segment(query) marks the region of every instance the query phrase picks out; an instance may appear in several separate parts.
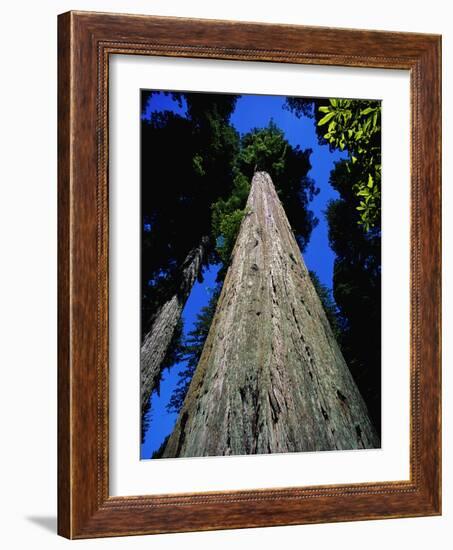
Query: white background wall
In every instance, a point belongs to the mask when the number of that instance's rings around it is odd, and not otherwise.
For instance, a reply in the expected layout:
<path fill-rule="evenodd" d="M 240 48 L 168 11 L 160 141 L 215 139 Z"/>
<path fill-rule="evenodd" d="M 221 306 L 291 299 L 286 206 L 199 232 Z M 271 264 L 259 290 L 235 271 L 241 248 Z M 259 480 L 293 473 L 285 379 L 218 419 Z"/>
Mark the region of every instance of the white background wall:
<path fill-rule="evenodd" d="M 0 413 L 1 428 L 0 475 L 0 539 L 3 548 L 60 548 L 71 544 L 86 548 L 171 548 L 179 546 L 189 549 L 242 547 L 283 548 L 290 546 L 343 549 L 378 549 L 408 546 L 415 550 L 429 547 L 442 549 L 451 548 L 448 533 L 453 534 L 453 490 L 451 434 L 453 378 L 449 370 L 453 357 L 448 327 L 453 327 L 451 290 L 452 268 L 452 217 L 448 209 L 453 206 L 451 151 L 452 141 L 450 101 L 453 93 L 452 79 L 453 35 L 449 2 L 440 0 L 403 2 L 384 0 L 374 3 L 352 0 L 325 0 L 321 2 L 296 2 L 289 0 L 274 2 L 234 0 L 219 2 L 172 0 L 138 1 L 112 0 L 16 2 L 3 2 L 0 18 L 1 61 L 0 70 L 0 259 L 0 314 L 1 354 Z M 443 34 L 444 98 L 444 419 L 444 513 L 443 517 L 289 527 L 71 542 L 56 536 L 56 244 L 56 84 L 57 50 L 56 46 L 57 14 L 71 9 L 167 15 L 438 33 Z"/>

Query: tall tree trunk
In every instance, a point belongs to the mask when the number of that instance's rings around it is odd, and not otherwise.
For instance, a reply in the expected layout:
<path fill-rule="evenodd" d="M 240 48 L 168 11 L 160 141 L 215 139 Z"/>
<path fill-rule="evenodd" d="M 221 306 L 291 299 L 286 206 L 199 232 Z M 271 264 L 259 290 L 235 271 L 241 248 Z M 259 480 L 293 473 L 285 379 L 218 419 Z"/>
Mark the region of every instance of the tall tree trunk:
<path fill-rule="evenodd" d="M 208 237 L 203 237 L 198 246 L 190 251 L 180 269 L 178 277 L 177 290 L 159 309 L 153 319 L 150 330 L 145 334 L 141 347 L 140 359 L 141 369 L 141 411 L 145 410 L 150 397 L 160 380 L 163 362 L 185 304 L 195 281 L 200 274 L 208 243 Z"/>
<path fill-rule="evenodd" d="M 257 172 L 254 176 L 247 205 L 248 213 L 242 223 L 214 318 L 198 365 L 174 430 L 163 453 L 163 457 L 198 456 L 371 448 L 379 446 L 379 440 L 369 419 L 366 407 L 340 351 L 300 253 L 299 249 L 270 177 L 266 172 Z"/>

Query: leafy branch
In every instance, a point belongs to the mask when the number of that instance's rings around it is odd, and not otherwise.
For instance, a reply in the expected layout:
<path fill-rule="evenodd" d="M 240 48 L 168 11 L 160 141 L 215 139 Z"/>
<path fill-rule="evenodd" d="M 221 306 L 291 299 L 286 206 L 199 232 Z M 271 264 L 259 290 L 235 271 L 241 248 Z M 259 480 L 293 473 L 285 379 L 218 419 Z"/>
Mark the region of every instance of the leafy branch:
<path fill-rule="evenodd" d="M 360 213 L 359 223 L 367 231 L 379 224 L 380 216 L 381 186 L 381 151 L 380 147 L 381 129 L 381 106 L 379 101 L 362 101 L 343 99 L 330 99 L 328 105 L 320 106 L 318 110 L 324 115 L 318 122 L 318 126 L 325 126 L 327 130 L 323 137 L 332 147 L 348 151 L 349 157 L 347 164 L 347 170 L 355 175 L 353 179 L 352 190 L 357 198 L 358 204 L 355 209 Z"/>

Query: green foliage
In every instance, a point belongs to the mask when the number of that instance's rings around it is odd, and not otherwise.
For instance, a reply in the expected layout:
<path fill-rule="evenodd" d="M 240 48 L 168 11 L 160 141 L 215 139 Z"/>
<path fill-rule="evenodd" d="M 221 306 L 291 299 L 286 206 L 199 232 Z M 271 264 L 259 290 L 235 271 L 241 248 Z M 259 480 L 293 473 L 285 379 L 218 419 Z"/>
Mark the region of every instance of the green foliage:
<path fill-rule="evenodd" d="M 267 171 L 276 182 L 283 174 L 285 167 L 285 163 L 288 158 L 288 148 L 291 147 L 285 138 L 283 133 L 272 120 L 266 129 L 254 129 L 243 137 L 241 141 L 241 148 L 238 159 L 238 164 L 242 172 L 251 176 L 257 171 Z"/>
<path fill-rule="evenodd" d="M 333 294 L 338 310 L 341 330 L 339 341 L 343 354 L 369 410 L 370 415 L 378 431 L 380 431 L 381 413 L 381 252 L 380 228 L 377 226 L 366 231 L 363 225 L 359 225 L 359 213 L 356 208 L 356 197 L 351 184 L 361 175 L 355 173 L 355 167 L 349 171 L 349 160 L 337 163 L 330 177 L 330 182 L 340 195 L 340 199 L 330 202 L 326 212 L 329 229 L 329 243 L 336 256 L 334 265 Z"/>
<path fill-rule="evenodd" d="M 194 171 L 197 175 L 201 177 L 205 175 L 206 173 L 203 167 L 203 157 L 199 154 L 198 153 L 194 155 L 193 160 L 193 165 Z"/>
<path fill-rule="evenodd" d="M 182 341 L 183 343 L 183 321 L 180 317 L 173 333 L 172 338 L 167 349 L 165 356 L 162 362 L 162 370 L 172 368 L 170 367 L 181 360 L 183 355 Z M 159 395 L 160 387 L 161 386 L 157 385 L 156 390 Z"/>
<path fill-rule="evenodd" d="M 221 219 L 219 225 L 219 231 L 220 235 L 217 239 L 216 249 L 223 264 L 228 264 L 237 238 L 242 221 L 246 214 L 246 209 L 237 209 L 230 213 L 226 213 Z"/>
<path fill-rule="evenodd" d="M 162 443 L 157 450 L 153 452 L 151 458 L 153 459 L 157 459 L 162 458 L 166 446 L 169 438 L 170 436 L 170 434 L 164 438 L 164 439 Z"/>
<path fill-rule="evenodd" d="M 294 97 L 288 96 L 283 107 L 285 109 L 293 113 L 299 118 L 305 117 L 309 118 L 313 118 L 315 113 L 315 102 L 313 99 L 300 97 Z"/>
<path fill-rule="evenodd" d="M 197 316 L 193 329 L 184 340 L 181 346 L 182 359 L 186 362 L 186 366 L 179 374 L 179 380 L 167 406 L 168 412 L 173 412 L 178 413 L 181 409 L 194 373 L 200 359 L 203 349 L 215 312 L 221 289 L 221 284 L 219 284 L 212 293 L 209 301 L 207 305 L 201 309 Z"/>
<path fill-rule="evenodd" d="M 331 289 L 321 282 L 315 271 L 310 270 L 309 274 L 318 296 L 319 297 L 326 315 L 335 337 L 339 341 L 341 337 L 342 329 L 342 324 L 338 309 L 333 297 Z"/>
<path fill-rule="evenodd" d="M 246 213 L 245 208 L 250 189 L 251 180 L 256 171 L 267 171 L 272 179 L 301 249 L 303 251 L 318 221 L 309 209 L 308 204 L 319 191 L 312 180 L 306 176 L 311 167 L 310 160 L 311 150 L 302 150 L 298 147 L 293 147 L 286 139 L 283 132 L 271 121 L 267 128 L 255 129 L 242 136 L 234 170 L 235 175 L 231 195 L 226 199 L 220 199 L 212 205 L 212 233 L 217 245 L 218 258 L 227 267 L 241 222 Z M 222 269 L 220 275 L 225 274 Z"/>
<path fill-rule="evenodd" d="M 149 428 L 151 421 L 151 399 L 150 399 L 143 409 L 140 428 L 141 428 L 141 443 L 143 444 L 145 440 L 145 436 Z"/>
<path fill-rule="evenodd" d="M 231 194 L 234 177 L 234 168 L 240 144 L 240 137 L 229 121 L 238 97 L 224 94 L 167 93 L 186 110 L 185 116 L 169 111 L 153 112 L 149 118 L 141 120 L 141 197 L 143 225 L 142 234 L 142 335 L 146 333 L 161 305 L 181 289 L 180 272 L 187 255 L 200 244 L 202 237 L 211 235 L 211 205 L 219 199 L 225 199 Z M 150 99 L 157 92 L 144 92 L 142 98 L 142 110 L 144 110 Z M 215 251 L 215 239 L 211 239 L 205 255 L 207 261 Z"/>
<path fill-rule="evenodd" d="M 353 188 L 355 199 L 355 206 L 360 214 L 357 222 L 367 231 L 380 225 L 381 197 L 381 107 L 380 101 L 339 99 L 317 100 L 287 96 L 285 104 L 286 109 L 292 112 L 299 118 L 306 117 L 316 119 L 319 144 L 328 144 L 331 149 L 346 150 L 349 155 L 348 169 L 355 172 Z"/>
<path fill-rule="evenodd" d="M 233 249 L 240 225 L 245 213 L 245 206 L 250 190 L 250 181 L 241 173 L 236 170 L 237 173 L 234 179 L 232 191 L 230 195 L 227 199 L 220 199 L 213 204 L 211 208 L 212 214 L 212 232 L 213 238 L 216 243 L 216 247 L 217 257 L 213 261 L 221 260 L 226 267 L 229 263 L 229 260 Z"/>
<path fill-rule="evenodd" d="M 342 150 L 347 150 L 349 154 L 347 170 L 351 171 L 354 167 L 355 176 L 352 188 L 358 203 L 356 208 L 360 215 L 358 222 L 367 231 L 380 224 L 381 200 L 381 102 L 375 101 L 340 99 L 330 99 L 329 104 L 320 106 L 318 110 L 322 117 L 317 123 L 319 127 L 325 127 L 323 137 L 332 147 Z"/>

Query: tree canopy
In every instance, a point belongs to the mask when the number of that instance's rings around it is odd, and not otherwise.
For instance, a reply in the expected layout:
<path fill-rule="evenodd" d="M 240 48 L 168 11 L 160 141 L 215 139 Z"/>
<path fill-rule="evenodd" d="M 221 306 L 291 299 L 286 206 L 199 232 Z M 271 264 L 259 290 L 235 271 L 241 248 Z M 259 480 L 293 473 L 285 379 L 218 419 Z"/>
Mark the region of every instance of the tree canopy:
<path fill-rule="evenodd" d="M 360 214 L 357 221 L 367 231 L 372 228 L 380 225 L 381 199 L 381 101 L 371 100 L 337 99 L 313 100 L 294 98 L 287 98 L 286 107 L 298 117 L 307 116 L 316 119 L 318 139 L 321 144 L 326 143 L 333 149 L 346 150 L 349 155 L 346 169 L 354 173 L 350 180 L 356 203 L 355 207 Z"/>
<path fill-rule="evenodd" d="M 381 423 L 381 247 L 380 230 L 378 226 L 365 232 L 363 225 L 358 224 L 359 214 L 355 205 L 354 189 L 350 182 L 361 175 L 354 173 L 359 169 L 355 166 L 349 171 L 348 161 L 340 161 L 330 175 L 330 184 L 340 193 L 340 199 L 329 202 L 326 214 L 329 227 L 329 243 L 336 256 L 334 264 L 333 287 L 333 295 L 338 308 L 341 330 L 339 334 L 339 342 L 348 365 L 368 406 L 369 412 L 379 432 Z"/>
<path fill-rule="evenodd" d="M 245 214 L 245 206 L 250 188 L 250 183 L 255 171 L 268 171 L 272 178 L 301 250 L 305 250 L 312 231 L 318 222 L 308 204 L 319 191 L 314 182 L 307 174 L 311 168 L 310 159 L 311 149 L 302 150 L 299 146 L 293 147 L 287 140 L 283 132 L 272 120 L 267 127 L 253 130 L 242 136 L 235 166 L 235 174 L 232 192 L 227 199 L 220 199 L 213 204 L 213 234 L 216 240 L 218 253 L 221 261 L 227 266 L 242 219 Z"/>
<path fill-rule="evenodd" d="M 229 121 L 238 96 L 215 94 L 180 93 L 172 95 L 173 99 L 186 107 L 186 115 L 182 116 L 169 110 L 152 112 L 149 119 L 142 118 L 141 161 L 142 192 L 141 197 L 143 223 L 142 228 L 142 332 L 146 331 L 153 313 L 166 296 L 178 290 L 178 281 L 175 275 L 189 252 L 198 245 L 202 237 L 211 233 L 210 207 L 214 201 L 229 194 L 232 185 L 234 164 L 239 148 L 239 136 Z M 142 95 L 142 113 L 146 107 L 154 92 L 149 92 Z"/>

